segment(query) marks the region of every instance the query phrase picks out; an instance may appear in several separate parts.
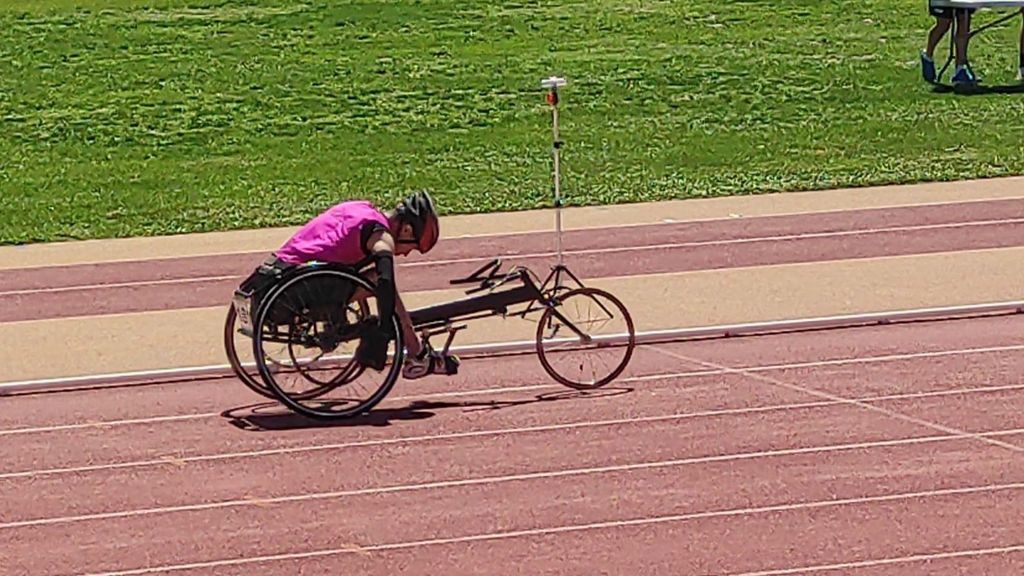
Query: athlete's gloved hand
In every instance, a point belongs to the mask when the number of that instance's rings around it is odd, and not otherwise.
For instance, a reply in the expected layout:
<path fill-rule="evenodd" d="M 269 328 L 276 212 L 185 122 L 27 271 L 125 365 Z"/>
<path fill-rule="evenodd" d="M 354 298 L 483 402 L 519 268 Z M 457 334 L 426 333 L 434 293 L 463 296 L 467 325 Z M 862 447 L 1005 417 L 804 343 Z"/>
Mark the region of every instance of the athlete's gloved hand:
<path fill-rule="evenodd" d="M 410 380 L 415 380 L 426 376 L 431 373 L 432 363 L 432 358 L 430 354 L 419 356 L 407 355 L 403 368 L 403 378 Z"/>
<path fill-rule="evenodd" d="M 449 354 L 444 354 L 425 348 L 419 356 L 407 356 L 403 369 L 403 378 L 410 380 L 421 378 L 431 374 L 439 374 L 452 375 L 457 373 L 461 362 L 457 356 Z"/>

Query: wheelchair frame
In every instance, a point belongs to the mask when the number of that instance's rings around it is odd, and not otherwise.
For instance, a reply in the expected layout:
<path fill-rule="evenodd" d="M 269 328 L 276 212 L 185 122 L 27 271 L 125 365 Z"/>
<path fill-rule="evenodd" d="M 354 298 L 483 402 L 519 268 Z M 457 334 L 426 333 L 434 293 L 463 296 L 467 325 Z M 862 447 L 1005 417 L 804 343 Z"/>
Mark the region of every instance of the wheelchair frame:
<path fill-rule="evenodd" d="M 536 352 L 545 371 L 561 384 L 577 389 L 594 389 L 603 386 L 618 377 L 630 361 L 635 345 L 635 331 L 628 310 L 616 297 L 603 290 L 587 287 L 562 264 L 556 264 L 543 282 L 536 281 L 534 273 L 525 267 L 515 266 L 505 273 L 499 272 L 502 262 L 500 258 L 490 261 L 466 277 L 448 281 L 450 285 L 479 284 L 465 292 L 468 297 L 408 310 L 413 326 L 424 346 L 433 349 L 429 338 L 445 333 L 449 334 L 441 352 L 447 354 L 457 332 L 467 327 L 468 321 L 496 316 L 526 316 L 535 311 L 541 311 L 543 315 L 538 325 L 536 337 Z M 542 345 L 545 324 L 556 318 L 586 344 L 594 341 L 564 316 L 558 308 L 561 300 L 573 295 L 599 296 L 611 302 L 622 314 L 628 327 L 625 355 L 619 365 L 598 382 L 586 385 L 573 381 L 558 373 L 548 361 Z M 261 369 L 262 386 L 243 370 L 233 351 L 233 315 L 237 313 L 243 324 L 241 331 L 253 339 L 253 355 L 258 355 L 258 342 L 252 331 L 253 320 L 266 315 L 265 306 L 285 284 L 296 276 L 326 271 L 351 276 L 371 292 L 376 286 L 363 273 L 368 267 L 358 269 L 327 264 L 315 263 L 284 272 L 264 294 L 255 315 L 249 309 L 254 294 L 236 290 L 225 328 L 225 343 L 235 373 L 249 388 L 266 397 L 278 399 L 295 411 L 316 418 L 326 418 L 330 416 L 303 407 L 297 400 L 312 398 L 353 380 L 362 373 L 362 367 L 352 360 L 338 382 L 325 390 L 306 393 L 302 398 L 286 396 Z M 379 396 L 348 416 L 370 409 L 385 397 L 397 379 L 397 375 L 381 386 Z M 395 337 L 396 351 L 392 359 L 393 365 L 404 360 L 402 332 L 397 329 Z M 575 288 L 563 284 L 563 274 L 575 282 Z M 510 308 L 524 304 L 521 310 L 510 312 Z M 607 314 L 612 312 L 602 304 L 598 303 Z M 284 341 L 293 344 L 285 335 Z M 283 341 L 275 337 L 271 341 Z"/>

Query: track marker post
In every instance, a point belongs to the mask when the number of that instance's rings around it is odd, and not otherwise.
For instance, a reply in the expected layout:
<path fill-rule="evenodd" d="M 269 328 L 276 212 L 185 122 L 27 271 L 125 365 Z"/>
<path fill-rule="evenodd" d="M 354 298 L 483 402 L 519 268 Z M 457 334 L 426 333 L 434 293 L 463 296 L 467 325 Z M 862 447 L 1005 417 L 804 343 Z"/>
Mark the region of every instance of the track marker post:
<path fill-rule="evenodd" d="M 553 279 L 554 283 L 553 295 L 563 288 L 563 274 L 568 275 L 579 287 L 583 287 L 582 283 L 564 264 L 562 234 L 562 203 L 560 180 L 561 171 L 560 160 L 560 152 L 563 142 L 560 138 L 558 118 L 558 106 L 560 102 L 559 89 L 567 84 L 565 77 L 550 76 L 541 80 L 541 87 L 547 89 L 546 100 L 552 113 L 552 129 L 553 187 L 555 214 L 557 262 L 541 286 L 544 290 Z"/>

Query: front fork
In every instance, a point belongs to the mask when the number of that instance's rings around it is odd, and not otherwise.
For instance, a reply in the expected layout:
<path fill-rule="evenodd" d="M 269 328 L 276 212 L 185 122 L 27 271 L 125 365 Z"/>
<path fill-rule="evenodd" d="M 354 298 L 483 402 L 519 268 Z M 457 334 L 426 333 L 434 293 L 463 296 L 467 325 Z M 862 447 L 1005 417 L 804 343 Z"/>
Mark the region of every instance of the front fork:
<path fill-rule="evenodd" d="M 423 353 L 429 360 L 430 364 L 429 373 L 453 375 L 458 373 L 461 362 L 457 356 L 449 353 L 450 347 L 457 331 L 465 329 L 466 325 L 455 326 L 450 323 L 443 327 L 431 330 L 423 330 L 420 334 L 420 341 Z M 438 355 L 430 342 L 430 337 L 445 333 L 449 334 L 441 351 Z M 441 364 L 436 363 L 440 360 Z"/>
<path fill-rule="evenodd" d="M 455 325 L 448 323 L 443 327 L 430 330 L 423 330 L 420 334 L 421 344 L 424 350 L 429 352 L 435 350 L 429 340 L 430 338 L 447 332 L 448 335 L 443 348 L 440 352 L 443 355 L 448 355 L 450 347 L 457 332 L 465 329 L 468 325 Z"/>

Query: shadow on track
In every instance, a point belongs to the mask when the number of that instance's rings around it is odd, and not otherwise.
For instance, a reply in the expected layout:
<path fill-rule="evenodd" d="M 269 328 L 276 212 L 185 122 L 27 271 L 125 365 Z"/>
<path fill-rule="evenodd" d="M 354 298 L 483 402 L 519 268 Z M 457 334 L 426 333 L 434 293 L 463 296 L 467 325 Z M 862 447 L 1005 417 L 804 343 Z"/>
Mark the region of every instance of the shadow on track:
<path fill-rule="evenodd" d="M 932 93 L 953 93 L 960 96 L 973 96 L 999 94 L 1024 94 L 1024 83 L 1001 84 L 991 85 L 978 84 L 973 86 L 956 86 L 948 84 L 936 83 L 932 89 Z"/>
<path fill-rule="evenodd" d="M 564 391 L 542 394 L 519 400 L 464 402 L 434 401 L 414 401 L 401 408 L 377 408 L 360 416 L 332 421 L 315 420 L 289 411 L 278 403 L 269 402 L 239 407 L 226 410 L 220 414 L 230 424 L 242 430 L 255 432 L 366 426 L 375 427 L 389 426 L 396 422 L 422 420 L 435 416 L 437 410 L 458 409 L 468 412 L 503 409 L 546 402 L 587 399 L 606 398 L 630 393 L 634 388 L 604 388 L 593 391 Z"/>

